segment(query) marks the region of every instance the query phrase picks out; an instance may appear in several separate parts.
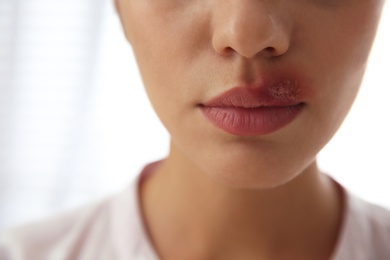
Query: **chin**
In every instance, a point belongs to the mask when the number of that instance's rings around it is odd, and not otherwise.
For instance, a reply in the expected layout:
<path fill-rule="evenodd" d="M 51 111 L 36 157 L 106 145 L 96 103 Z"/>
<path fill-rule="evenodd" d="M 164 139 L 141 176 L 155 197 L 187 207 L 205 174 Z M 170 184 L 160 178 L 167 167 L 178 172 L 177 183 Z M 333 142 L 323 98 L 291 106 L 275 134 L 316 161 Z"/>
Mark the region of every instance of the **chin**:
<path fill-rule="evenodd" d="M 308 168 L 307 164 L 301 165 L 284 160 L 282 164 L 277 160 L 268 160 L 255 158 L 257 160 L 219 160 L 214 158 L 214 161 L 202 165 L 203 170 L 216 182 L 224 186 L 237 189 L 272 189 L 286 184 L 294 179 Z"/>

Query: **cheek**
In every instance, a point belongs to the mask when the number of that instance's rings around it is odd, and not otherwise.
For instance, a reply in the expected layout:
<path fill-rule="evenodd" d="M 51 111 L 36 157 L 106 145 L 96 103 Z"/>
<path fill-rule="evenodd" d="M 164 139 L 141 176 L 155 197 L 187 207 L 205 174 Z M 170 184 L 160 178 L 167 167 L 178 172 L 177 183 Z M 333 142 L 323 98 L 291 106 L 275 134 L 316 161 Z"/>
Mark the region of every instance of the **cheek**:
<path fill-rule="evenodd" d="M 127 20 L 126 34 L 133 48 L 145 87 L 152 104 L 157 113 L 163 122 L 172 121 L 172 118 L 182 118 L 181 114 L 187 112 L 186 109 L 190 109 L 198 103 L 203 86 L 208 86 L 204 83 L 208 81 L 202 60 L 208 55 L 207 50 L 207 20 L 195 19 L 201 13 L 196 9 L 186 8 L 176 9 L 174 8 L 170 9 L 165 6 L 158 8 L 149 4 L 129 10 L 126 16 L 132 18 Z M 137 10 L 137 12 L 131 12 L 131 10 Z"/>
<path fill-rule="evenodd" d="M 320 11 L 312 12 L 294 23 L 301 26 L 296 29 L 291 54 L 293 60 L 300 61 L 304 69 L 313 79 L 313 95 L 308 101 L 308 112 L 305 120 L 305 129 L 299 133 L 304 133 L 299 137 L 301 141 L 320 149 L 330 140 L 342 123 L 351 107 L 359 89 L 378 23 L 380 4 L 373 4 L 373 1 L 368 0 L 365 2 L 360 0 L 360 5 L 352 8 L 344 8 L 338 13 Z M 310 23 L 304 21 L 314 21 Z"/>
<path fill-rule="evenodd" d="M 374 0 L 367 0 L 363 1 L 355 1 L 357 4 L 350 3 L 338 8 L 334 11 L 330 10 L 318 9 L 308 10 L 309 14 L 301 15 L 299 20 L 295 22 L 297 35 L 296 47 L 305 59 L 324 72 L 332 71 L 347 70 L 353 71 L 355 69 L 365 65 L 375 35 L 381 8 L 380 1 Z M 345 75 L 349 73 L 339 73 Z M 307 57 L 308 54 L 312 56 Z"/>
<path fill-rule="evenodd" d="M 206 44 L 207 33 L 205 27 L 207 23 L 206 19 L 198 19 L 198 17 L 207 15 L 202 11 L 197 9 L 188 4 L 184 7 L 181 7 L 176 3 L 180 1 L 166 1 L 164 0 L 154 1 L 147 0 L 145 4 L 139 4 L 136 6 L 128 6 L 126 9 L 126 17 L 128 18 L 126 22 L 126 33 L 141 66 L 150 68 L 154 71 L 149 74 L 162 73 L 169 70 L 172 73 L 177 73 L 183 65 L 188 66 L 193 62 L 193 59 L 199 55 L 199 46 Z"/>
<path fill-rule="evenodd" d="M 381 8 L 380 1 L 366 0 L 368 1 L 357 1 L 353 7 L 351 2 L 346 7 L 341 7 L 337 12 L 323 11 L 312 12 L 313 17 L 304 17 L 314 22 L 305 24 L 304 19 L 298 23 L 302 25 L 301 30 L 297 29 L 297 59 L 300 57 L 305 60 L 308 70 L 316 78 L 315 92 L 317 96 L 313 102 L 323 105 L 329 115 L 333 114 L 339 120 L 345 115 L 354 100 L 362 80 L 368 58 L 375 35 Z M 318 19 L 313 19 L 315 15 Z"/>

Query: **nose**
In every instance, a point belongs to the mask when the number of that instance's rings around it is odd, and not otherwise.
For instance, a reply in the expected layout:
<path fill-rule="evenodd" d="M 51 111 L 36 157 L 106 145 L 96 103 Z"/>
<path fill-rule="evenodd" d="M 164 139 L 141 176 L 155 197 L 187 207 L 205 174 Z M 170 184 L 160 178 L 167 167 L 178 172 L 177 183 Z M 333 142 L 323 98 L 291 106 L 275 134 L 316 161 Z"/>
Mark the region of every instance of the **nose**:
<path fill-rule="evenodd" d="M 270 6 L 269 1 L 253 0 L 222 0 L 217 1 L 219 5 L 215 14 L 213 24 L 212 44 L 215 51 L 222 55 L 228 55 L 235 52 L 249 59 L 261 54 L 268 58 L 274 57 L 282 55 L 288 51 L 290 44 L 290 35 L 288 25 L 283 22 L 275 7 Z"/>

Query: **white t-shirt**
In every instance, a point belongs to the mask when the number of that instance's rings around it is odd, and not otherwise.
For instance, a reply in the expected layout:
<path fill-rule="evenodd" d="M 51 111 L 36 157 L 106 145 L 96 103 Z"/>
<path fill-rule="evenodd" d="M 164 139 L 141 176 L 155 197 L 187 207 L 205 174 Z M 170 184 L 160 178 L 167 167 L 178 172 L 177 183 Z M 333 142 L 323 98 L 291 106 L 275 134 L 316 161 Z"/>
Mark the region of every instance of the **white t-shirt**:
<path fill-rule="evenodd" d="M 154 250 L 146 233 L 140 212 L 138 190 L 139 184 L 143 177 L 151 172 L 147 166 L 135 179 L 127 189 L 121 193 L 108 199 L 68 213 L 53 217 L 47 220 L 15 229 L 5 233 L 0 238 L 0 260 L 114 260 L 158 260 L 158 256 Z M 331 260 L 390 260 L 390 212 L 380 207 L 368 203 L 346 192 L 346 196 L 344 218 L 337 245 Z"/>

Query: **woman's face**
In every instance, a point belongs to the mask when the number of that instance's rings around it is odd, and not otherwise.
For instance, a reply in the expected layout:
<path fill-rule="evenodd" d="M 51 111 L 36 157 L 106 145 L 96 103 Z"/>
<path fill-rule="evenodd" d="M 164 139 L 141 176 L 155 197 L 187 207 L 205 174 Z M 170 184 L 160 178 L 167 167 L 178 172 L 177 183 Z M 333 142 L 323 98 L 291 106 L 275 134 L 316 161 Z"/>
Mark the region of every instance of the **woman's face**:
<path fill-rule="evenodd" d="M 292 179 L 314 164 L 316 155 L 336 132 L 354 101 L 361 82 L 384 0 L 117 0 L 117 5 L 126 35 L 133 48 L 146 89 L 152 104 L 161 120 L 170 133 L 174 152 L 186 158 L 209 175 L 231 186 L 251 188 L 264 188 L 277 186 Z"/>

